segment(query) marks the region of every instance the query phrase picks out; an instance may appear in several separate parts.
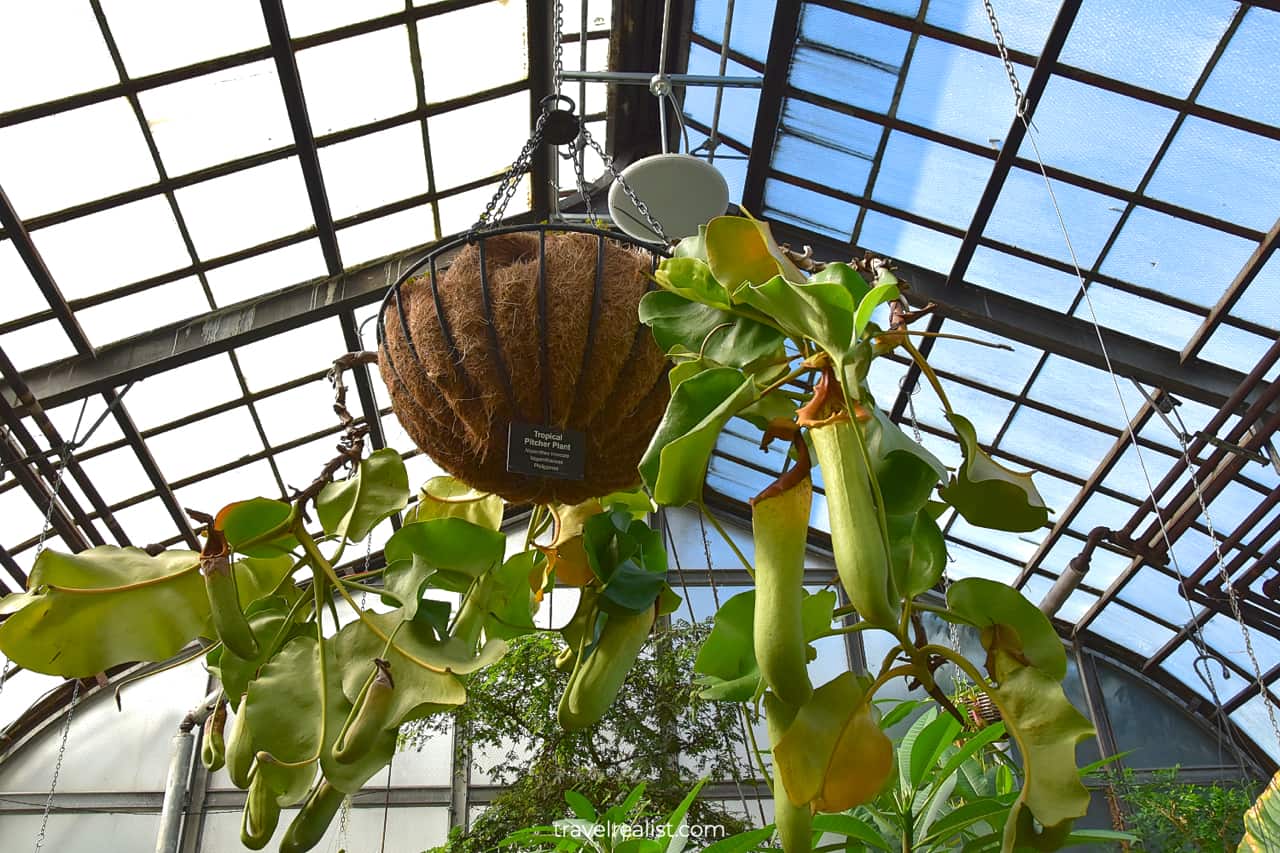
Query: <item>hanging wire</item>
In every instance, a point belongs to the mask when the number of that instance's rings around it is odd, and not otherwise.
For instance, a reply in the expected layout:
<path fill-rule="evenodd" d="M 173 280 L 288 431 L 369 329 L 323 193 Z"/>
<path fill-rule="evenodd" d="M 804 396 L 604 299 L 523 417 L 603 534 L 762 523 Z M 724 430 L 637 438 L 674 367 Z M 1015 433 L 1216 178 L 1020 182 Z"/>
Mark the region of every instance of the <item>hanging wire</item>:
<path fill-rule="evenodd" d="M 1072 265 L 1098 341 L 1103 359 L 1125 419 L 1127 433 L 1134 449 L 1170 561 L 1180 578 L 1185 579 L 1174 552 L 1171 540 L 1137 436 L 1103 337 L 1095 309 L 1059 203 L 1036 140 L 1036 134 L 1026 116 L 1026 98 L 1017 79 L 991 0 L 983 0 L 1000 58 L 1004 66 L 1016 99 L 1015 110 L 1024 127 L 1045 184 L 1070 256 Z M 1249 630 L 1242 618 L 1227 576 L 1227 587 L 1233 611 L 1244 640 L 1273 732 L 1280 744 L 1280 728 L 1257 660 L 1254 654 Z M 1192 619 L 1194 643 L 1199 653 L 1207 650 L 1190 598 L 1183 596 Z M 1193 470 L 1190 466 L 1193 488 L 1199 501 L 1201 512 L 1208 522 L 1207 506 Z M 1222 703 L 1210 675 L 1208 682 L 1217 707 L 1219 720 L 1227 722 Z M 1209 524 L 1220 571 L 1227 575 L 1218 541 Z M 1184 443 L 1183 456 L 1189 457 Z"/>
<path fill-rule="evenodd" d="M 716 88 L 710 132 L 706 143 L 707 149 L 707 163 L 713 164 L 719 142 L 719 125 L 724 93 L 724 86 L 719 84 Z M 723 79 L 726 75 L 735 7 L 735 0 L 727 0 L 725 12 L 725 21 L 719 57 L 718 75 Z M 686 137 L 686 150 L 688 147 L 688 142 Z"/>

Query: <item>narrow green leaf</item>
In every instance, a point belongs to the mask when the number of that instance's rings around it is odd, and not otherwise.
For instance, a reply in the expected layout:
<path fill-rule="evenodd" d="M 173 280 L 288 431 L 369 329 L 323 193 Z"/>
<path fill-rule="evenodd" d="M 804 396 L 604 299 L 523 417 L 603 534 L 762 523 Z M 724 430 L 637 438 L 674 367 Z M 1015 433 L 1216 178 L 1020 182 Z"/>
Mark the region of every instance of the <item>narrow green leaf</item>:
<path fill-rule="evenodd" d="M 864 820 L 854 815 L 847 814 L 822 814 L 813 816 L 812 826 L 814 831 L 841 835 L 865 845 L 883 850 L 888 849 L 882 836 Z"/>
<path fill-rule="evenodd" d="M 564 792 L 564 798 L 575 815 L 580 818 L 585 820 L 594 821 L 597 815 L 595 809 L 589 800 L 579 792 L 573 790 L 569 790 Z"/>
<path fill-rule="evenodd" d="M 949 714 L 944 713 L 939 715 L 920 732 L 910 751 L 909 777 L 913 788 L 920 788 L 929 772 L 935 768 L 944 750 L 949 746 L 961 729 L 959 722 Z"/>

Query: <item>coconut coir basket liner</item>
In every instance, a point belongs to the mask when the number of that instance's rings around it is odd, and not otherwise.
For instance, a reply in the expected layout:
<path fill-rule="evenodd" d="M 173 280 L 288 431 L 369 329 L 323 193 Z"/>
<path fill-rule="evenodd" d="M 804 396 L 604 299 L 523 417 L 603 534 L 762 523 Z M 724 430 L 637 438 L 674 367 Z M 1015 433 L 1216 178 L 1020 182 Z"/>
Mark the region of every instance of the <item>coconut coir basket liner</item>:
<path fill-rule="evenodd" d="M 443 469 L 479 490 L 495 493 L 512 503 L 574 503 L 638 484 L 637 465 L 665 409 L 669 394 L 666 359 L 636 315 L 638 302 L 649 287 L 653 251 L 623 244 L 589 229 L 560 231 L 547 229 L 501 230 L 478 236 L 459 251 L 446 271 L 433 276 L 434 260 L 426 274 L 409 279 L 387 296 L 380 321 L 379 365 L 397 417 L 415 443 Z M 507 471 L 508 429 L 512 421 L 584 432 L 585 476 L 580 480 L 535 476 Z"/>

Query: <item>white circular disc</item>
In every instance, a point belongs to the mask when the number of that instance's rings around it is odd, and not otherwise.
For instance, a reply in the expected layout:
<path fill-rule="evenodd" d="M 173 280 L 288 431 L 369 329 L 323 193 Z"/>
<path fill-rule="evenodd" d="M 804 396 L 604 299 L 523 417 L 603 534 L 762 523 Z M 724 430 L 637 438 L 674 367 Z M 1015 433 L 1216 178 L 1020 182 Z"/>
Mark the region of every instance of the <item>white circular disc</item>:
<path fill-rule="evenodd" d="M 622 177 L 641 200 L 669 238 L 678 239 L 696 234 L 699 226 L 724 213 L 729 203 L 729 189 L 724 177 L 709 163 L 690 154 L 655 154 L 636 161 L 622 171 Z M 608 205 L 613 222 L 626 234 L 639 240 L 654 241 L 659 239 L 616 179 L 609 190 Z"/>

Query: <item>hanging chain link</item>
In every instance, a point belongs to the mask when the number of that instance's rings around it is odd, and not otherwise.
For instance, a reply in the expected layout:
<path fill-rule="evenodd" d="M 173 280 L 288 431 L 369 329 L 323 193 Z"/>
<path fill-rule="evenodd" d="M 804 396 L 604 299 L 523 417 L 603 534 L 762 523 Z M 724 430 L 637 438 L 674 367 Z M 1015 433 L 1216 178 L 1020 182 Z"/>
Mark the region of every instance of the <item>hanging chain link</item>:
<path fill-rule="evenodd" d="M 553 90 L 556 95 L 561 94 L 563 71 L 563 45 L 562 41 L 563 23 L 563 0 L 556 0 L 554 8 L 553 57 Z M 584 32 L 579 34 L 580 39 L 586 39 L 587 34 Z"/>
<path fill-rule="evenodd" d="M 42 848 L 46 837 L 48 821 L 52 808 L 60 772 L 64 761 L 72 719 L 79 696 L 80 685 L 79 680 L 74 680 L 72 694 L 61 733 L 61 739 L 59 749 L 54 767 L 50 789 L 44 806 L 40 828 L 36 838 L 34 850 L 38 853 Z"/>
<path fill-rule="evenodd" d="M 1221 543 L 1213 525 L 1199 479 L 1191 462 L 1186 427 L 1175 408 L 1174 413 L 1182 429 L 1176 431 L 1201 516 L 1204 520 L 1209 537 L 1212 543 L 1219 572 L 1231 612 L 1239 627 L 1251 665 L 1261 700 L 1266 711 L 1270 725 L 1276 738 L 1280 743 L 1280 727 L 1263 676 L 1263 672 L 1253 646 L 1251 635 L 1244 619 L 1236 592 L 1222 552 Z"/>
<path fill-rule="evenodd" d="M 584 128 L 583 133 L 583 139 L 599 157 L 612 177 L 622 188 L 627 197 L 645 219 L 648 226 L 661 240 L 665 244 L 672 242 L 644 202 L 638 196 L 616 167 L 611 156 L 594 140 L 589 131 Z"/>
<path fill-rule="evenodd" d="M 1015 68 L 1012 62 L 991 0 L 983 0 L 984 5 L 993 34 L 996 46 L 1016 99 L 1015 107 L 1017 115 L 1025 120 L 1026 99 L 1017 76 Z"/>
<path fill-rule="evenodd" d="M 513 164 L 506 170 L 495 193 L 470 231 L 475 232 L 499 226 L 502 222 L 506 207 L 514 196 L 519 184 L 519 179 L 530 170 L 533 154 L 542 143 L 547 114 L 545 110 L 537 120 L 533 133 L 520 152 Z"/>

